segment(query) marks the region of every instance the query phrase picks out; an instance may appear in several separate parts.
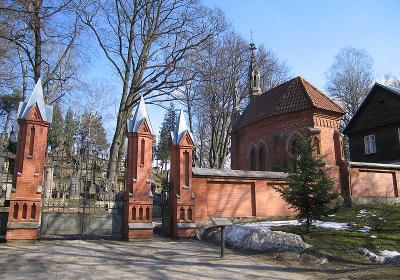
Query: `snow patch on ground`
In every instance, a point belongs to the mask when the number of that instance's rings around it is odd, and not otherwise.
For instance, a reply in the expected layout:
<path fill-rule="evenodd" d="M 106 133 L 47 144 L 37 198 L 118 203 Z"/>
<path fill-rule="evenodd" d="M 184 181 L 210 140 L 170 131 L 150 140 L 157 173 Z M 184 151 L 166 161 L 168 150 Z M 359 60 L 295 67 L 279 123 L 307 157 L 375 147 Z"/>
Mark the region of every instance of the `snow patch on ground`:
<path fill-rule="evenodd" d="M 400 256 L 400 252 L 396 251 L 382 250 L 381 252 L 380 250 L 380 255 L 384 256 L 385 257 L 393 257 Z"/>
<path fill-rule="evenodd" d="M 384 250 L 380 251 L 376 254 L 372 252 L 365 248 L 359 248 L 358 251 L 361 254 L 367 257 L 370 262 L 384 264 L 400 264 L 400 252 Z"/>
<path fill-rule="evenodd" d="M 357 231 L 361 232 L 368 233 L 370 232 L 372 228 L 368 226 L 365 226 Z"/>
<path fill-rule="evenodd" d="M 250 223 L 245 225 L 248 226 L 254 226 L 256 227 L 260 225 L 270 228 L 272 227 L 287 226 L 298 226 L 302 224 L 299 221 L 295 220 L 289 220 L 285 221 L 270 221 L 255 223 Z M 340 230 L 345 230 L 350 229 L 351 225 L 347 223 L 331 222 L 329 222 L 319 221 L 318 220 L 313 222 L 314 226 L 323 228 L 327 229 Z"/>

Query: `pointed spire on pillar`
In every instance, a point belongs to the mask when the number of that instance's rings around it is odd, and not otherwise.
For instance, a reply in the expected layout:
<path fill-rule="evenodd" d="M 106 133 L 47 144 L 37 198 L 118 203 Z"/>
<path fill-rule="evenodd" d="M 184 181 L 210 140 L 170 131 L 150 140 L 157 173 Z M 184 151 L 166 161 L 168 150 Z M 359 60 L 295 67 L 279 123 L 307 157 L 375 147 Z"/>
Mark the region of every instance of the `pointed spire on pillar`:
<path fill-rule="evenodd" d="M 180 110 L 179 115 L 177 121 L 175 125 L 174 131 L 171 136 L 172 136 L 172 142 L 174 145 L 178 145 L 182 140 L 186 132 L 187 132 L 191 139 L 194 144 L 194 139 L 190 130 L 188 127 L 185 119 L 183 110 Z"/>
<path fill-rule="evenodd" d="M 140 127 L 142 123 L 146 121 L 149 128 L 151 134 L 153 134 L 153 130 L 149 119 L 146 105 L 143 96 L 141 96 L 139 103 L 136 107 L 136 110 L 134 115 L 132 119 L 128 120 L 127 129 L 128 127 L 128 132 L 137 132 Z"/>
<path fill-rule="evenodd" d="M 17 115 L 17 119 L 26 119 L 31 111 L 36 105 L 41 115 L 41 117 L 44 122 L 51 123 L 53 114 L 53 107 L 45 104 L 43 92 L 41 79 L 39 78 L 31 94 L 28 99 L 24 102 L 20 102 L 19 105 Z"/>

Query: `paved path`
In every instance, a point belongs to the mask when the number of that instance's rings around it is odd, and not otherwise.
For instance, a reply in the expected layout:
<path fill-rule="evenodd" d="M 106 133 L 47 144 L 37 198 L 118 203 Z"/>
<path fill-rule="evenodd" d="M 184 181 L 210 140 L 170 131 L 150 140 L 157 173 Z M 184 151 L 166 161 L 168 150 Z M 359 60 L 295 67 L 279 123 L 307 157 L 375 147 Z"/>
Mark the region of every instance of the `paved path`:
<path fill-rule="evenodd" d="M 0 244 L 0 279 L 137 279 L 294 279 L 298 280 L 305 279 L 312 279 L 303 271 L 291 271 L 287 268 L 258 262 L 256 258 L 228 250 L 224 259 L 218 258 L 219 249 L 217 245 L 195 240 L 178 240 L 163 238 L 155 238 L 154 240 L 148 241 L 125 242 L 121 241 L 101 241 L 57 240 L 34 242 L 12 242 Z"/>

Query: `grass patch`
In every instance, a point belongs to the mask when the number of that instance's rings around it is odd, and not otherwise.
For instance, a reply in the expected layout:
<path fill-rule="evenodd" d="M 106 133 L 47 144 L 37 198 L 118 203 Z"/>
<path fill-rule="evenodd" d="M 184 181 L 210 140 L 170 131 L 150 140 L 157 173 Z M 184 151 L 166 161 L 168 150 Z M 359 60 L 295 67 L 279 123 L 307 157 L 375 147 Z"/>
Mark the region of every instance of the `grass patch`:
<path fill-rule="evenodd" d="M 351 274 L 351 279 L 399 279 L 400 271 L 400 265 L 380 265 L 370 264 L 366 258 L 358 253 L 357 249 L 361 247 L 367 248 L 372 251 L 385 250 L 400 251 L 400 205 L 389 206 L 385 205 L 370 205 L 368 206 L 356 206 L 352 208 L 343 208 L 338 210 L 333 217 L 326 218 L 324 221 L 351 223 L 353 227 L 349 230 L 334 230 L 312 227 L 310 231 L 306 232 L 304 227 L 296 226 L 284 226 L 272 228 L 273 230 L 294 233 L 300 235 L 306 243 L 314 246 L 303 253 L 303 259 L 314 259 L 324 257 L 330 261 L 330 265 L 325 267 L 343 270 L 343 277 L 347 277 L 347 273 Z M 372 227 L 371 231 L 367 233 L 358 231 L 365 226 Z M 358 271 L 346 272 L 346 270 L 355 268 Z M 375 235 L 378 238 L 370 238 Z"/>

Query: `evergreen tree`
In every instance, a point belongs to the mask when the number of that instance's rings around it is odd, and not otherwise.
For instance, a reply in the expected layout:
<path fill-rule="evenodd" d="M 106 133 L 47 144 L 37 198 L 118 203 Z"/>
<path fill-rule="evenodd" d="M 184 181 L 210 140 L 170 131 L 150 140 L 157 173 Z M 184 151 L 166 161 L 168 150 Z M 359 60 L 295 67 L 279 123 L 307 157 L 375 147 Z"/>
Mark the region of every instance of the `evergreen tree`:
<path fill-rule="evenodd" d="M 82 147 L 86 147 L 90 151 L 95 151 L 100 152 L 108 149 L 109 145 L 107 141 L 106 132 L 103 126 L 102 118 L 100 115 L 89 112 L 84 112 L 81 117 L 79 124 L 79 128 L 77 134 L 80 140 Z"/>
<path fill-rule="evenodd" d="M 170 136 L 171 131 L 173 131 L 175 123 L 176 117 L 175 107 L 174 107 L 173 103 L 170 103 L 170 106 L 165 113 L 159 136 L 159 140 L 156 151 L 156 158 L 161 161 L 165 169 L 170 155 L 168 144 L 168 140 Z"/>
<path fill-rule="evenodd" d="M 53 115 L 53 120 L 51 125 L 50 126 L 48 134 L 48 145 L 54 150 L 61 148 L 64 142 L 64 121 L 59 103 L 54 104 Z"/>
<path fill-rule="evenodd" d="M 9 125 L 12 120 L 13 115 L 17 110 L 19 102 L 23 100 L 22 99 L 21 94 L 17 91 L 15 91 L 11 94 L 4 94 L 0 96 L 0 117 L 3 123 L 4 123 L 2 133 L 1 131 L 0 140 L 0 149 L 2 150 L 3 146 L 6 146 L 8 130 L 9 129 Z"/>
<path fill-rule="evenodd" d="M 291 205 L 291 208 L 295 210 L 297 214 L 297 218 L 305 223 L 306 229 L 308 232 L 313 220 L 329 215 L 330 210 L 328 206 L 331 201 L 337 197 L 334 181 L 326 174 L 326 170 L 322 169 L 323 161 L 322 157 L 315 157 L 313 153 L 314 149 L 309 138 L 301 137 L 296 141 L 296 151 L 293 157 L 293 165 L 292 170 L 288 172 L 287 180 L 288 186 L 282 186 L 274 187 L 285 201 Z"/>
<path fill-rule="evenodd" d="M 64 148 L 67 154 L 71 155 L 73 149 L 74 141 L 74 136 L 76 132 L 76 123 L 74 119 L 74 114 L 72 109 L 68 108 L 65 119 L 64 138 Z"/>

